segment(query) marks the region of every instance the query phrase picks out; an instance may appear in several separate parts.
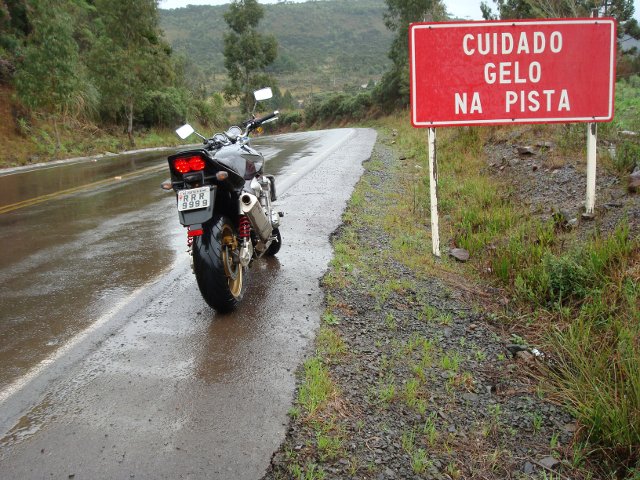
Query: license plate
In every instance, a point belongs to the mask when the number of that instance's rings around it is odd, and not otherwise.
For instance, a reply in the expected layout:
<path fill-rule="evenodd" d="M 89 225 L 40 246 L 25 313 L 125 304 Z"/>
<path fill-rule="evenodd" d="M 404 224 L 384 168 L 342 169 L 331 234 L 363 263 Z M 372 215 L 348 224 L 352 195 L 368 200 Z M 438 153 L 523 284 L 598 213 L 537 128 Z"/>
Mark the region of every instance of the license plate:
<path fill-rule="evenodd" d="M 198 188 L 178 191 L 178 201 L 177 203 L 178 211 L 184 211 L 205 208 L 210 205 L 211 199 L 210 188 L 207 186 Z"/>

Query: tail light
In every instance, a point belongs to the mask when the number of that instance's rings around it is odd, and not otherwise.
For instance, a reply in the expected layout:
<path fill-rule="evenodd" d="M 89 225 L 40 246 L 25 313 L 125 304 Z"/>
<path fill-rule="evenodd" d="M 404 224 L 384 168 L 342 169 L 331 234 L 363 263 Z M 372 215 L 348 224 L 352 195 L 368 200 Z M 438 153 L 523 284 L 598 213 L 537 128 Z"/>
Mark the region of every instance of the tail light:
<path fill-rule="evenodd" d="M 201 157 L 197 156 L 192 156 L 190 157 L 184 157 L 178 158 L 173 161 L 173 167 L 178 173 L 184 174 L 193 171 L 199 171 L 205 169 L 205 161 Z"/>
<path fill-rule="evenodd" d="M 189 238 L 203 235 L 203 229 L 201 228 L 197 228 L 197 227 L 193 229 L 192 230 L 190 226 L 188 229 L 188 236 Z"/>

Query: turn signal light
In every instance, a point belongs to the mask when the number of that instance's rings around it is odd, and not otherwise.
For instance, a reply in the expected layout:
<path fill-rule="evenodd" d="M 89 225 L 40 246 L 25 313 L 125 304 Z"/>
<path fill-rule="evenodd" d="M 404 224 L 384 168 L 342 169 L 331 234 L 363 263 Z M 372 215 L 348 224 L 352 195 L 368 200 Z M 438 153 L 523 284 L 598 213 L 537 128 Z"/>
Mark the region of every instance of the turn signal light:
<path fill-rule="evenodd" d="M 191 171 L 199 171 L 205 169 L 205 161 L 201 157 L 197 156 L 190 157 L 179 158 L 175 160 L 173 165 L 175 170 L 182 174 L 187 173 Z"/>

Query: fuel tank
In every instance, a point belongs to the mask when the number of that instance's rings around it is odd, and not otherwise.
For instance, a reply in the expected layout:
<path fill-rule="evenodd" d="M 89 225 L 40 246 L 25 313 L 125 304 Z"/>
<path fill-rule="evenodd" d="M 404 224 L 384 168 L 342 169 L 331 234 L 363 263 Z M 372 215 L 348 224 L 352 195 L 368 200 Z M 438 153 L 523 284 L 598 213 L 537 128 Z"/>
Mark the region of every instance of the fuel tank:
<path fill-rule="evenodd" d="M 217 151 L 214 156 L 215 160 L 236 172 L 246 180 L 250 180 L 263 170 L 264 158 L 261 153 L 247 145 L 240 145 L 236 143 L 231 145 L 224 146 Z"/>

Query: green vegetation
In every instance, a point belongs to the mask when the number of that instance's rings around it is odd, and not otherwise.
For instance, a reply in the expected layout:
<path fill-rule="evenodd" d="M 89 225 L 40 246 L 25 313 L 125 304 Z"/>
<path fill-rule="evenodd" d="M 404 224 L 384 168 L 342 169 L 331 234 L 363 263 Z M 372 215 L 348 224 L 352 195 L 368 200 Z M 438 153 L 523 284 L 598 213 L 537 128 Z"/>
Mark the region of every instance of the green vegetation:
<path fill-rule="evenodd" d="M 616 82 L 616 114 L 614 122 L 617 128 L 621 130 L 640 131 L 640 76 L 636 75 Z"/>
<path fill-rule="evenodd" d="M 239 100 L 242 114 L 247 114 L 251 111 L 253 103 L 252 91 L 274 84 L 273 79 L 264 73 L 264 69 L 273 63 L 277 55 L 277 41 L 273 35 L 265 35 L 258 32 L 257 27 L 264 14 L 264 8 L 258 4 L 257 0 L 234 0 L 224 14 L 224 19 L 230 30 L 224 36 L 224 64 L 228 74 L 229 80 L 225 87 L 225 97 L 229 100 Z"/>
<path fill-rule="evenodd" d="M 3 140 L 1 164 L 23 164 L 29 161 L 133 147 L 138 133 L 157 130 L 139 143 L 139 147 L 159 140 L 158 129 L 173 128 L 188 119 L 205 125 L 220 124 L 225 118 L 223 106 L 216 95 L 207 97 L 190 75 L 191 64 L 183 58 L 174 56 L 159 30 L 157 2 L 153 0 L 78 0 L 71 2 L 58 2 L 51 0 L 0 1 L 0 112 L 5 120 L 0 128 L 0 136 Z M 127 136 L 128 146 L 119 137 L 124 130 Z"/>
<path fill-rule="evenodd" d="M 391 40 L 391 34 L 385 27 L 383 20 L 385 5 L 384 0 L 352 0 L 348 1 L 323 1 L 319 2 L 267 4 L 263 6 L 265 14 L 259 31 L 275 36 L 279 46 L 278 58 L 266 71 L 276 76 L 281 86 L 293 91 L 298 95 L 339 90 L 345 85 L 354 86 L 364 84 L 373 79 L 379 79 L 389 64 L 386 54 Z M 225 75 L 223 50 L 224 14 L 226 6 L 198 6 L 192 5 L 186 8 L 160 11 L 162 28 L 175 51 L 184 54 L 199 64 L 204 74 L 209 91 L 221 89 Z"/>
<path fill-rule="evenodd" d="M 306 414 L 312 416 L 320 409 L 325 406 L 329 397 L 335 388 L 328 375 L 326 368 L 319 357 L 313 357 L 305 362 L 305 376 L 304 383 L 299 390 L 298 397 L 299 404 L 303 407 Z"/>
<path fill-rule="evenodd" d="M 34 3 L 31 15 L 31 26 L 33 30 L 29 42 L 24 50 L 22 67 L 17 72 L 15 81 L 18 93 L 26 105 L 47 114 L 53 121 L 56 139 L 56 150 L 60 150 L 61 142 L 56 119 L 67 112 L 74 112 L 93 100 L 87 97 L 91 95 L 85 66 L 80 61 L 79 48 L 73 37 L 72 17 L 69 13 L 55 7 L 53 3 L 42 0 Z"/>
<path fill-rule="evenodd" d="M 571 234 L 555 231 L 552 223 L 540 223 L 521 207 L 509 200 L 509 189 L 483 174 L 482 145 L 496 135 L 495 130 L 486 129 L 442 130 L 440 136 L 439 160 L 444 239 L 469 249 L 475 258 L 490 258 L 491 276 L 510 292 L 528 319 L 533 317 L 537 329 L 545 325 L 548 350 L 554 353 L 554 367 L 548 371 L 549 395 L 562 400 L 584 427 L 583 434 L 594 452 L 605 452 L 610 461 L 635 462 L 640 438 L 640 350 L 637 340 L 640 336 L 640 241 L 624 222 L 611 234 L 597 234 L 584 243 L 574 242 Z M 398 200 L 397 210 L 388 213 L 395 218 L 392 231 L 402 231 L 409 237 L 416 235 L 428 204 L 428 182 L 419 182 L 413 193 L 417 200 Z M 408 159 L 406 163 L 422 165 L 427 157 L 423 132 L 412 130 L 400 117 L 383 121 L 386 127 L 398 131 L 397 141 Z M 428 250 L 430 241 L 415 243 L 396 258 L 414 268 L 434 271 Z M 440 358 L 442 368 L 456 372 L 459 358 L 455 353 L 448 353 Z M 533 428 L 540 428 L 540 417 L 533 417 Z M 557 129 L 562 133 L 562 127 L 548 127 L 547 132 L 551 134 Z M 425 205 L 425 209 L 411 209 L 415 203 Z M 401 211 L 414 211 L 412 216 L 400 215 Z M 528 326 L 528 322 L 517 326 L 524 332 Z M 478 267 L 471 262 L 470 275 Z M 428 309 L 427 318 L 437 315 Z"/>
<path fill-rule="evenodd" d="M 441 21 L 447 18 L 445 6 L 441 0 L 406 1 L 404 0 L 385 0 L 388 8 L 384 17 L 386 27 L 394 33 L 394 37 L 388 55 L 392 63 L 390 70 L 385 73 L 378 90 L 379 103 L 386 107 L 408 106 L 409 98 L 409 69 L 408 46 L 408 28 L 410 23 L 422 21 Z"/>
<path fill-rule="evenodd" d="M 604 2 L 595 2 L 591 0 L 560 0 L 552 2 L 537 0 L 492 0 L 497 8 L 497 14 L 492 13 L 490 5 L 486 2 L 481 2 L 481 9 L 486 20 L 495 19 L 549 18 L 590 17 L 594 12 L 599 16 L 611 16 L 616 18 L 621 24 L 620 34 L 624 33 L 631 34 L 637 37 L 639 33 L 637 22 L 633 19 L 634 5 L 633 0 L 608 0 Z"/>

